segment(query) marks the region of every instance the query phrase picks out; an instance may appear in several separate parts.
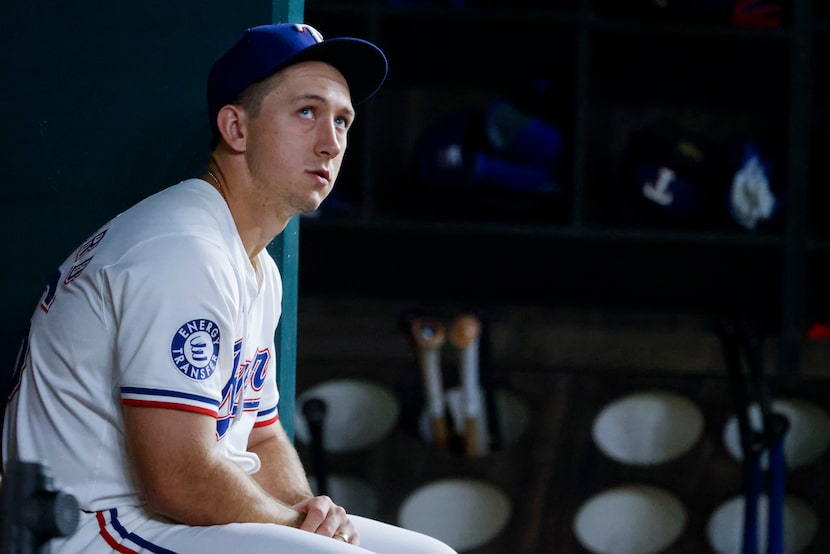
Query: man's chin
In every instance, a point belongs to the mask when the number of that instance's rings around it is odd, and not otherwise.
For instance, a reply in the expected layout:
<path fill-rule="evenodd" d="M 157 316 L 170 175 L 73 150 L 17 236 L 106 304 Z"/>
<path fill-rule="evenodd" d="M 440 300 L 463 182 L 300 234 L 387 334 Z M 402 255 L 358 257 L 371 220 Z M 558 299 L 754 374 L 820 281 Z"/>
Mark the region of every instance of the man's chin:
<path fill-rule="evenodd" d="M 325 197 L 315 197 L 313 198 L 307 198 L 302 200 L 298 199 L 292 204 L 298 214 L 306 215 L 317 211 L 323 203 Z"/>
<path fill-rule="evenodd" d="M 312 213 L 317 212 L 323 203 L 322 201 L 312 204 L 310 204 L 303 212 L 303 214 L 308 214 Z"/>

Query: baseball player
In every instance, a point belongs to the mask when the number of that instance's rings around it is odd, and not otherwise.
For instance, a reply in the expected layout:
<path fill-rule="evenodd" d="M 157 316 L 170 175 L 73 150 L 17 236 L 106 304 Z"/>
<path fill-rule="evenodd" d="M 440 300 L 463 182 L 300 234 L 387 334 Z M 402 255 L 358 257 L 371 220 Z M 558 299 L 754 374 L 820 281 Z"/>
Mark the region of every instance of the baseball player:
<path fill-rule="evenodd" d="M 213 66 L 206 86 L 213 139 L 212 156 L 203 175 L 172 186 L 136 204 L 95 231 L 58 267 L 36 308 L 17 369 L 19 380 L 7 404 L 3 432 L 3 460 L 39 461 L 51 467 L 55 486 L 73 492 L 83 510 L 76 533 L 50 542 L 53 551 L 70 553 L 137 552 L 169 553 L 236 552 L 326 553 L 353 552 L 451 554 L 453 550 L 438 540 L 382 522 L 351 515 L 326 496 L 313 496 L 298 455 L 279 422 L 274 336 L 280 313 L 282 291 L 279 270 L 265 248 L 295 215 L 316 209 L 330 192 L 340 169 L 356 105 L 372 96 L 386 79 L 387 61 L 374 44 L 348 37 L 325 39 L 309 25 L 275 24 L 250 28 Z"/>

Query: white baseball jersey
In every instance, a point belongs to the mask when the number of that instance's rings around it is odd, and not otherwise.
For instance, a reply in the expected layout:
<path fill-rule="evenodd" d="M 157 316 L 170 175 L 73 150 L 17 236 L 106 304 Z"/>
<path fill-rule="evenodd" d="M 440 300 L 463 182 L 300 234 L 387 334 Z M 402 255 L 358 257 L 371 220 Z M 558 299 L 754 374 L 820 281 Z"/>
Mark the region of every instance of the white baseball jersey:
<path fill-rule="evenodd" d="M 374 520 L 351 516 L 361 533 L 362 548 L 289 526 L 255 523 L 197 526 L 182 525 L 145 512 L 130 477 L 124 442 L 121 405 L 158 406 L 206 414 L 216 418 L 216 447 L 250 473 L 259 470 L 260 459 L 245 450 L 251 428 L 272 423 L 278 418 L 274 334 L 281 312 L 282 286 L 278 268 L 266 250 L 259 253 L 252 267 L 223 198 L 210 184 L 193 178 L 161 191 L 114 218 L 79 247 L 56 271 L 33 315 L 19 382 L 7 404 L 3 440 L 4 465 L 9 458 L 48 463 L 55 487 L 73 494 L 82 507 L 78 528 L 69 536 L 50 540 L 52 552 L 94 554 L 123 553 L 185 554 L 192 552 L 302 552 L 310 554 L 457 554 L 449 546 L 429 536 Z"/>
<path fill-rule="evenodd" d="M 4 463 L 10 458 L 49 464 L 56 487 L 72 491 L 85 511 L 139 504 L 126 460 L 121 405 L 163 407 L 206 414 L 216 418 L 216 447 L 250 473 L 259 470 L 259 459 L 245 449 L 252 426 L 269 424 L 278 418 L 274 334 L 281 312 L 282 285 L 277 265 L 264 249 L 251 265 L 226 203 L 212 185 L 193 178 L 159 192 L 112 219 L 75 250 L 54 275 L 34 313 L 19 382 L 7 407 L 3 440 Z"/>

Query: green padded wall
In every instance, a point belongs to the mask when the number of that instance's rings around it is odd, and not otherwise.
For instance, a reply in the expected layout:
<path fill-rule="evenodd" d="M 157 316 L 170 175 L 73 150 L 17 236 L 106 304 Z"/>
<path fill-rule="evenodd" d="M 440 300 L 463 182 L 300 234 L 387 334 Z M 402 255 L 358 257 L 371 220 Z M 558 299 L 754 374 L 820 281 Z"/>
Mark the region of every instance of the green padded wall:
<path fill-rule="evenodd" d="M 247 27 L 268 22 L 302 20 L 303 2 L 262 0 L 243 2 L 194 0 L 127 2 L 12 0 L 5 4 L 0 22 L 0 127 L 0 177 L 0 229 L 3 239 L 0 311 L 0 365 L 10 368 L 31 313 L 50 274 L 76 244 L 111 217 L 147 195 L 197 173 L 207 159 L 209 140 L 204 85 L 211 62 Z M 296 295 L 296 221 L 290 239 L 284 246 L 280 237 L 272 247 L 285 266 L 287 308 L 282 334 L 295 333 Z M 282 414 L 293 412 L 294 378 L 294 339 L 292 335 L 289 354 L 279 357 L 284 389 Z"/>

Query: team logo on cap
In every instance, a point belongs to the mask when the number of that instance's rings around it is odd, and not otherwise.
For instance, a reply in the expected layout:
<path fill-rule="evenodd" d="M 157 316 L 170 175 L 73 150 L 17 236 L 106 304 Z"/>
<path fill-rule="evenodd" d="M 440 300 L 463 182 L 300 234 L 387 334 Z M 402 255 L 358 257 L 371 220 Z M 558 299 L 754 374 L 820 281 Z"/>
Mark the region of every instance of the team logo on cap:
<path fill-rule="evenodd" d="M 220 331 L 218 326 L 213 321 L 206 319 L 193 319 L 184 324 L 174 333 L 171 343 L 171 354 L 173 363 L 182 374 L 191 379 L 199 381 L 207 379 L 214 373 L 219 355 Z"/>
<path fill-rule="evenodd" d="M 314 39 L 318 43 L 323 42 L 323 37 L 321 33 L 317 30 L 309 25 L 305 24 L 298 24 L 293 25 L 295 29 L 303 33 L 309 33 Z"/>

